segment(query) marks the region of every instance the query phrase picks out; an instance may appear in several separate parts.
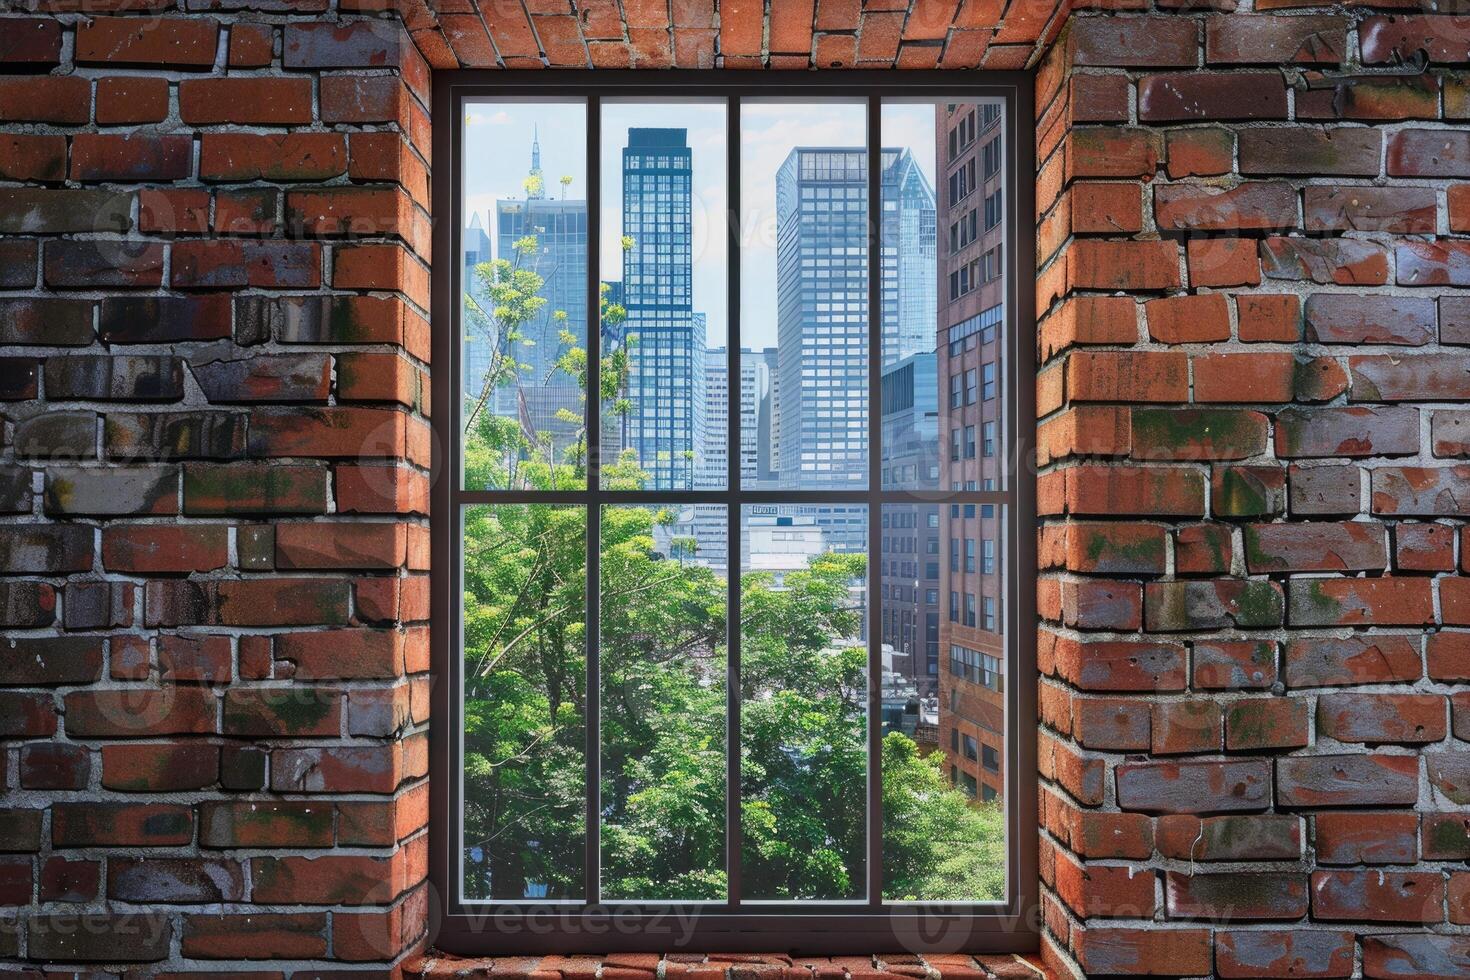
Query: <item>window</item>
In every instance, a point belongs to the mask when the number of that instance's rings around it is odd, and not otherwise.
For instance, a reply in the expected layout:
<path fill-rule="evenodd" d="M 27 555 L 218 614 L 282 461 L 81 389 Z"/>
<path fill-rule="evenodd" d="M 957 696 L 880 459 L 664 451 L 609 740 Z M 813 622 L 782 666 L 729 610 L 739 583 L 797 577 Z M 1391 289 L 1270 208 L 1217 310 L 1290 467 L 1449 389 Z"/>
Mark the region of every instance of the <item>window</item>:
<path fill-rule="evenodd" d="M 943 362 L 959 319 L 946 316 L 946 246 L 969 247 L 992 214 L 981 205 L 982 133 L 1002 119 L 1008 147 L 1032 144 L 1010 102 L 1023 79 L 858 76 L 850 93 L 804 78 L 670 77 L 501 72 L 436 76 L 437 119 L 453 142 L 436 186 L 435 246 L 434 303 L 436 463 L 433 582 L 435 656 L 446 683 L 435 688 L 431 858 L 442 947 L 456 951 L 573 952 L 573 932 L 600 950 L 820 944 L 830 953 L 912 946 L 921 920 L 964 916 L 968 949 L 997 948 L 1037 900 L 1034 824 L 1034 740 L 998 734 L 1008 779 L 987 803 L 976 776 L 988 731 L 958 743 L 970 772 L 950 770 L 936 744 L 958 706 L 942 664 L 953 633 L 987 652 L 968 671 L 997 696 L 1003 669 L 1025 670 L 1027 638 L 975 632 L 1030 608 L 1016 582 L 974 577 L 992 561 L 992 539 L 951 534 L 949 508 L 999 507 L 1004 569 L 1023 572 L 1026 537 L 1005 524 L 1034 494 L 1019 473 L 1001 490 L 979 490 L 976 399 L 1027 388 L 1012 317 L 1029 315 L 1029 293 L 1008 270 L 971 342 L 987 342 L 988 372 Z M 986 714 L 1014 733 L 1036 724 L 1024 684 Z M 1027 421 L 1021 407 L 982 429 L 988 452 Z M 990 275 L 978 253 L 963 265 L 964 295 Z M 941 577 L 945 539 L 966 581 Z M 673 935 L 671 910 L 700 910 Z M 885 752 L 888 738 L 914 743 L 908 756 Z M 979 94 L 942 102 L 961 83 Z M 899 817 L 936 828 L 918 836 Z"/>

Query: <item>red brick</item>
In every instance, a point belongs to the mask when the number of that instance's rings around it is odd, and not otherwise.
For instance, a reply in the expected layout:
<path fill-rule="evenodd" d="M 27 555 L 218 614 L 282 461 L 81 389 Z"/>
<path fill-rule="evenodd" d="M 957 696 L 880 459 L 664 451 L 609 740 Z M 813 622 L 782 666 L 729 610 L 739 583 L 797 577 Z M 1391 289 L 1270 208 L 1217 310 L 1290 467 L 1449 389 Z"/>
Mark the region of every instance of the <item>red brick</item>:
<path fill-rule="evenodd" d="M 1152 300 L 1145 304 L 1145 312 L 1150 336 L 1157 342 L 1168 344 L 1190 343 L 1228 340 L 1230 335 L 1230 318 L 1226 297 L 1218 294 L 1169 297 Z"/>
<path fill-rule="evenodd" d="M 113 125 L 160 122 L 168 115 L 169 82 L 162 78 L 137 76 L 117 76 L 98 79 L 96 90 L 96 120 L 99 125 Z"/>
<path fill-rule="evenodd" d="M 1380 813 L 1345 812 L 1316 814 L 1313 819 L 1315 853 L 1319 863 L 1343 865 L 1368 864 L 1412 864 L 1415 860 L 1420 818 L 1416 814 L 1384 812 Z"/>
<path fill-rule="evenodd" d="M 151 137 L 147 136 L 80 134 L 72 139 L 71 177 L 75 181 L 170 181 L 189 177 L 192 166 L 192 139 L 182 136 Z"/>
<path fill-rule="evenodd" d="M 1354 960 L 1354 933 L 1318 929 L 1286 929 L 1275 927 L 1267 929 L 1217 930 L 1215 934 L 1216 968 L 1220 976 L 1235 978 L 1282 975 L 1304 978 L 1334 978 L 1351 976 Z"/>
<path fill-rule="evenodd" d="M 228 62 L 229 67 L 250 68 L 265 67 L 270 65 L 273 56 L 274 30 L 270 25 L 235 22 L 229 28 Z"/>
<path fill-rule="evenodd" d="M 1272 230 L 1295 227 L 1297 223 L 1297 198 L 1295 190 L 1284 182 L 1260 181 L 1241 183 L 1232 188 L 1187 184 L 1162 185 L 1155 189 L 1155 217 L 1160 229 L 1206 231 L 1249 230 Z"/>
<path fill-rule="evenodd" d="M 62 40 L 61 21 L 51 18 L 34 18 L 12 17 L 0 21 L 0 62 L 15 66 L 22 65 L 40 67 L 58 65 L 61 59 Z"/>
<path fill-rule="evenodd" d="M 1138 94 L 1138 119 L 1147 122 L 1160 122 L 1194 120 L 1227 120 L 1282 119 L 1286 118 L 1287 102 L 1283 81 L 1280 74 L 1247 72 L 1228 73 L 1196 71 L 1185 73 L 1147 75 L 1140 80 Z"/>
<path fill-rule="evenodd" d="M 1216 176 L 1229 173 L 1234 166 L 1235 134 L 1227 129 L 1213 127 L 1172 130 L 1167 134 L 1167 171 L 1170 178 L 1175 179 L 1192 176 Z"/>
<path fill-rule="evenodd" d="M 91 80 L 75 75 L 62 76 L 14 77 L 0 77 L 0 122 L 30 122 L 53 123 L 60 125 L 84 125 L 89 121 L 91 110 Z"/>
<path fill-rule="evenodd" d="M 225 123 L 275 125 L 309 123 L 312 118 L 312 86 L 309 78 L 234 77 L 187 80 L 179 84 L 179 110 L 182 121 L 192 124 L 212 124 Z"/>
<path fill-rule="evenodd" d="M 0 179 L 19 181 L 58 182 L 66 179 L 66 139 L 59 136 L 11 134 L 0 137 Z"/>
<path fill-rule="evenodd" d="M 1445 891 L 1444 878 L 1436 872 L 1345 871 L 1317 871 L 1312 874 L 1312 913 L 1315 919 L 1335 921 L 1434 922 L 1442 920 Z"/>
<path fill-rule="evenodd" d="M 1212 946 L 1209 930 L 1159 927 L 1139 928 L 1108 928 L 1092 925 L 1079 932 L 1075 939 L 1078 958 L 1082 966 L 1089 974 L 1150 975 L 1202 975 L 1212 973 Z"/>
<path fill-rule="evenodd" d="M 96 17 L 78 24 L 76 43 L 76 59 L 79 64 L 166 66 L 189 68 L 208 68 L 214 65 L 219 32 L 218 21 L 197 17 Z"/>

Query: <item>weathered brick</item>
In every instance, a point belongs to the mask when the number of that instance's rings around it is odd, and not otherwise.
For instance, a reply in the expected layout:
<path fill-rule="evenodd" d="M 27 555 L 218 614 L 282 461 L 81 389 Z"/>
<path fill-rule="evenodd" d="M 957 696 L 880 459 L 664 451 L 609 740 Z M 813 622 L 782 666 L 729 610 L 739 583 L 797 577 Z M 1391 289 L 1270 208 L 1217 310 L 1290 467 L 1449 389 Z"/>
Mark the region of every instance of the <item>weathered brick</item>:
<path fill-rule="evenodd" d="M 1289 920 L 1301 918 L 1306 914 L 1309 902 L 1306 876 L 1299 873 L 1282 872 L 1206 873 L 1185 874 L 1169 871 L 1166 876 L 1166 900 L 1170 918 L 1192 918 L 1244 920 Z"/>
<path fill-rule="evenodd" d="M 1297 571 L 1361 571 L 1386 569 L 1387 563 L 1384 526 L 1375 523 L 1355 522 L 1332 523 L 1314 522 L 1295 524 L 1257 524 L 1246 527 L 1244 536 L 1247 567 L 1253 573 Z"/>
<path fill-rule="evenodd" d="M 1309 186 L 1303 189 L 1305 225 L 1307 231 L 1350 231 L 1413 234 L 1434 233 L 1436 225 L 1436 194 L 1432 188 L 1351 186 Z M 1358 296 L 1360 300 L 1377 299 L 1373 297 Z"/>
<path fill-rule="evenodd" d="M 1445 889 L 1443 876 L 1436 872 L 1347 871 L 1317 871 L 1312 874 L 1312 914 L 1316 919 L 1335 921 L 1433 922 L 1442 920 Z"/>
<path fill-rule="evenodd" d="M 1160 229 L 1202 231 L 1250 230 L 1276 230 L 1296 227 L 1298 215 L 1297 192 L 1287 183 L 1274 181 L 1247 181 L 1230 188 L 1190 184 L 1169 184 L 1155 187 L 1155 218 Z"/>
<path fill-rule="evenodd" d="M 1337 637 L 1300 636 L 1288 640 L 1285 651 L 1285 676 L 1288 686 L 1293 688 L 1415 681 L 1421 674 L 1419 649 L 1415 637 L 1396 634 Z"/>
<path fill-rule="evenodd" d="M 1325 407 L 1309 409 L 1289 409 L 1276 415 L 1275 449 L 1282 458 L 1356 457 L 1394 455 L 1414 455 L 1419 449 L 1419 411 L 1413 408 Z"/>
<path fill-rule="evenodd" d="M 33 914 L 26 921 L 27 950 L 30 956 L 42 961 L 100 963 L 163 961 L 170 955 L 173 927 L 169 918 L 161 914 L 128 911 L 120 913 L 57 913 Z"/>
<path fill-rule="evenodd" d="M 1322 978 L 1345 977 L 1352 973 L 1354 958 L 1354 933 L 1319 929 L 1270 929 L 1217 930 L 1215 934 L 1216 968 L 1221 977 L 1239 978 L 1285 974 L 1299 977 Z"/>
<path fill-rule="evenodd" d="M 326 512 L 328 471 L 324 467 L 309 465 L 266 465 L 250 463 L 225 465 L 207 464 L 187 464 L 184 468 L 183 491 L 183 511 L 191 515 L 297 514 L 321 514 Z"/>
<path fill-rule="evenodd" d="M 1340 16 L 1316 15 L 1286 17 L 1269 13 L 1251 15 L 1237 12 L 1206 18 L 1206 61 L 1211 64 L 1314 64 L 1335 64 L 1343 61 L 1348 53 L 1346 20 Z"/>
<path fill-rule="evenodd" d="M 75 57 L 79 64 L 162 66 L 201 69 L 214 65 L 219 31 L 218 21 L 196 17 L 95 17 L 78 23 Z"/>
<path fill-rule="evenodd" d="M 1470 464 L 1440 467 L 1379 467 L 1371 471 L 1371 500 L 1373 513 L 1406 516 L 1464 516 L 1470 513 Z"/>
<path fill-rule="evenodd" d="M 1302 821 L 1298 816 L 1279 814 L 1242 814 L 1201 817 L 1185 814 L 1171 814 L 1157 818 L 1155 837 L 1159 853 L 1173 859 L 1202 862 L 1260 860 L 1296 860 L 1302 855 Z"/>
<path fill-rule="evenodd" d="M 1140 121 L 1161 122 L 1192 120 L 1217 120 L 1285 119 L 1287 109 L 1286 95 L 1281 76 L 1275 73 L 1240 72 L 1232 73 L 1193 71 L 1192 72 L 1148 75 L 1139 81 L 1138 110 Z"/>
<path fill-rule="evenodd" d="M 1239 172 L 1243 175 L 1328 175 L 1374 177 L 1379 173 L 1382 137 L 1378 130 L 1366 127 L 1293 127 L 1285 128 L 1242 129 L 1239 135 Z M 1285 18 L 1269 17 L 1275 22 Z"/>
<path fill-rule="evenodd" d="M 1385 806 L 1412 806 L 1418 798 L 1418 761 L 1415 757 L 1374 754 L 1326 755 L 1281 758 L 1277 761 L 1276 794 L 1278 805 L 1290 807 Z"/>
<path fill-rule="evenodd" d="M 1282 624 L 1283 601 L 1280 589 L 1275 583 L 1257 580 L 1151 582 L 1144 587 L 1145 627 L 1151 631 L 1178 631 L 1235 627 L 1244 629 L 1273 627 Z"/>
<path fill-rule="evenodd" d="M 1366 864 L 1410 864 L 1415 860 L 1420 818 L 1413 813 L 1367 813 L 1359 812 L 1321 813 L 1313 817 L 1313 841 L 1317 860 L 1321 863 L 1343 865 Z"/>
<path fill-rule="evenodd" d="M 1308 702 L 1304 699 L 1272 697 L 1243 699 L 1231 702 L 1225 714 L 1225 747 L 1232 751 L 1253 751 L 1301 748 L 1308 744 Z"/>
<path fill-rule="evenodd" d="M 1197 813 L 1264 810 L 1269 806 L 1271 794 L 1270 763 L 1264 759 L 1243 759 L 1230 761 L 1146 762 L 1121 764 L 1116 769 L 1118 806 L 1123 809 L 1160 813 Z"/>
<path fill-rule="evenodd" d="M 1261 243 L 1262 270 L 1267 278 L 1290 281 L 1309 281 L 1322 284 L 1355 285 L 1385 285 L 1388 279 L 1388 252 L 1383 246 L 1351 239 L 1313 239 L 1298 237 L 1270 236 Z"/>

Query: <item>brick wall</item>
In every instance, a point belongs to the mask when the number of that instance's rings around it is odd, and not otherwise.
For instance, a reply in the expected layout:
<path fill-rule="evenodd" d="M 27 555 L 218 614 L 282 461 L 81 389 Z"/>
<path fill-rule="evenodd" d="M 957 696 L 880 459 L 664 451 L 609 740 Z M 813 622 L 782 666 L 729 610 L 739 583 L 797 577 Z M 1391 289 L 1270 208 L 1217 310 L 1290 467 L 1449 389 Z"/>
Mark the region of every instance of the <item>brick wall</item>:
<path fill-rule="evenodd" d="M 177 975 L 245 975 L 250 960 L 283 960 L 295 977 L 330 975 L 304 968 L 331 960 L 331 976 L 381 976 L 425 930 L 427 613 L 428 305 L 428 69 L 398 18 L 331 13 L 322 2 L 203 3 L 46 1 L 0 22 L 0 307 L 0 633 L 0 962 L 57 963 L 58 977 L 96 965 L 163 964 Z"/>
<path fill-rule="evenodd" d="M 1455 406 L 1470 396 L 1470 300 L 1456 294 L 1470 279 L 1470 179 L 1467 18 L 1335 9 L 1169 13 L 1074 16 L 1038 71 L 1039 333 L 1041 780 L 1046 955 L 1058 971 L 1138 975 L 1443 977 L 1470 975 L 1470 840 L 1470 699 L 1470 578 L 1463 519 L 1470 511 L 1470 414 Z M 1430 70 L 1404 69 L 1425 52 Z"/>
<path fill-rule="evenodd" d="M 51 977 L 134 965 L 173 976 L 395 976 L 425 935 L 427 462 L 428 70 L 431 66 L 1018 67 L 1059 27 L 1049 4 L 868 5 L 779 1 L 768 9 L 676 3 L 666 23 L 643 5 L 429 7 L 346 0 L 37 0 L 0 21 L 0 631 L 0 963 L 59 964 Z M 1470 976 L 1466 861 L 1470 760 L 1455 736 L 1470 733 L 1470 598 L 1456 574 L 1470 475 L 1466 414 L 1470 304 L 1446 287 L 1470 285 L 1470 215 L 1465 19 L 1320 9 L 1225 15 L 1158 2 L 1159 14 L 1077 14 L 1038 68 L 1041 542 L 1042 843 L 1047 955 L 1059 973 Z M 580 977 L 588 960 L 519 965 Z M 1422 49 L 1429 72 L 1392 77 Z"/>

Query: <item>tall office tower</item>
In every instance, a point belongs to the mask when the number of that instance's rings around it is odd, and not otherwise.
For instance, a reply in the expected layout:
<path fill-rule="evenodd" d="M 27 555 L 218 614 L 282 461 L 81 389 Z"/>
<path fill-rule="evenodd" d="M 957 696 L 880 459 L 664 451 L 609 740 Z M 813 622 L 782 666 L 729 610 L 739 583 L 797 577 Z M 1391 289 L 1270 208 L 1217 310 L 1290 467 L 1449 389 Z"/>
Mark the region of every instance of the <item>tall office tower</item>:
<path fill-rule="evenodd" d="M 633 242 L 623 255 L 622 301 L 628 313 L 623 335 L 632 339 L 628 392 L 631 409 L 627 422 L 626 447 L 633 450 L 651 489 L 689 489 L 699 487 L 705 434 L 705 317 L 692 309 L 692 219 L 691 200 L 692 156 L 685 128 L 631 128 L 623 155 L 623 234 Z"/>
<path fill-rule="evenodd" d="M 781 403 L 779 415 L 779 465 L 781 486 L 800 489 L 857 488 L 867 483 L 868 221 L 866 151 L 860 148 L 796 147 L 777 173 L 777 325 Z M 882 264 L 883 362 L 888 365 L 906 356 L 933 349 L 935 279 L 933 246 L 934 196 L 908 149 L 884 149 L 882 186 L 885 241 L 914 243 L 912 256 L 886 247 Z"/>
<path fill-rule="evenodd" d="M 540 275 L 544 281 L 540 294 L 546 301 L 536 318 L 520 328 L 526 342 L 507 352 L 522 365 L 516 384 L 498 387 L 491 395 L 490 408 L 496 415 L 520 419 L 540 438 L 551 437 L 558 451 L 582 425 L 564 418 L 565 412 L 580 418 L 584 410 L 576 379 L 556 366 L 567 346 L 560 340 L 563 330 L 576 337 L 578 346 L 584 346 L 588 322 L 588 250 L 587 203 L 581 200 L 549 200 L 545 195 L 538 143 L 534 139 L 525 200 L 496 200 L 496 255 Z M 469 396 L 478 398 L 490 360 L 488 340 L 470 334 L 466 344 L 465 377 Z M 535 251 L 519 254 L 514 244 L 527 236 L 536 239 Z M 480 261 L 489 260 L 488 248 Z"/>
<path fill-rule="evenodd" d="M 850 147 L 796 147 L 777 172 L 777 319 L 779 408 L 777 412 L 779 486 L 797 489 L 863 488 L 868 484 L 868 226 L 866 149 Z M 884 249 L 882 266 L 883 364 L 899 360 L 899 354 L 932 350 L 935 279 L 932 248 L 927 265 L 921 250 L 904 260 Z M 923 228 L 934 224 L 934 194 L 907 149 L 883 149 L 882 204 L 886 240 L 897 240 L 906 228 L 917 243 L 923 241 Z M 791 512 L 812 517 L 836 551 L 866 551 L 866 510 L 838 505 L 802 505 Z"/>
<path fill-rule="evenodd" d="M 941 487 L 964 490 L 996 489 L 1004 479 L 1009 447 L 1005 444 L 1003 302 L 1002 253 L 1005 231 L 1001 166 L 1003 130 L 999 106 L 978 103 L 936 106 L 936 159 L 940 196 L 938 222 L 940 242 L 937 352 Z M 1003 567 L 1005 515 L 995 504 L 963 504 L 942 508 L 941 533 L 949 556 L 942 563 L 941 597 L 949 603 L 940 627 L 940 745 L 949 755 L 956 782 L 981 799 L 995 799 L 1003 789 L 1004 709 Z"/>
<path fill-rule="evenodd" d="M 932 504 L 885 503 L 882 515 L 883 643 L 893 648 L 893 669 L 913 682 L 919 696 L 930 697 L 937 693 L 939 665 L 940 597 L 940 506 Z M 931 351 L 908 356 L 883 371 L 880 391 L 881 401 L 883 487 L 890 490 L 921 490 L 936 487 L 940 465 L 936 453 L 938 410 L 935 354 Z"/>
<path fill-rule="evenodd" d="M 936 202 L 934 190 L 908 149 L 883 151 L 883 174 L 882 279 L 883 364 L 886 368 L 909 356 L 934 350 L 937 305 L 936 270 Z"/>

